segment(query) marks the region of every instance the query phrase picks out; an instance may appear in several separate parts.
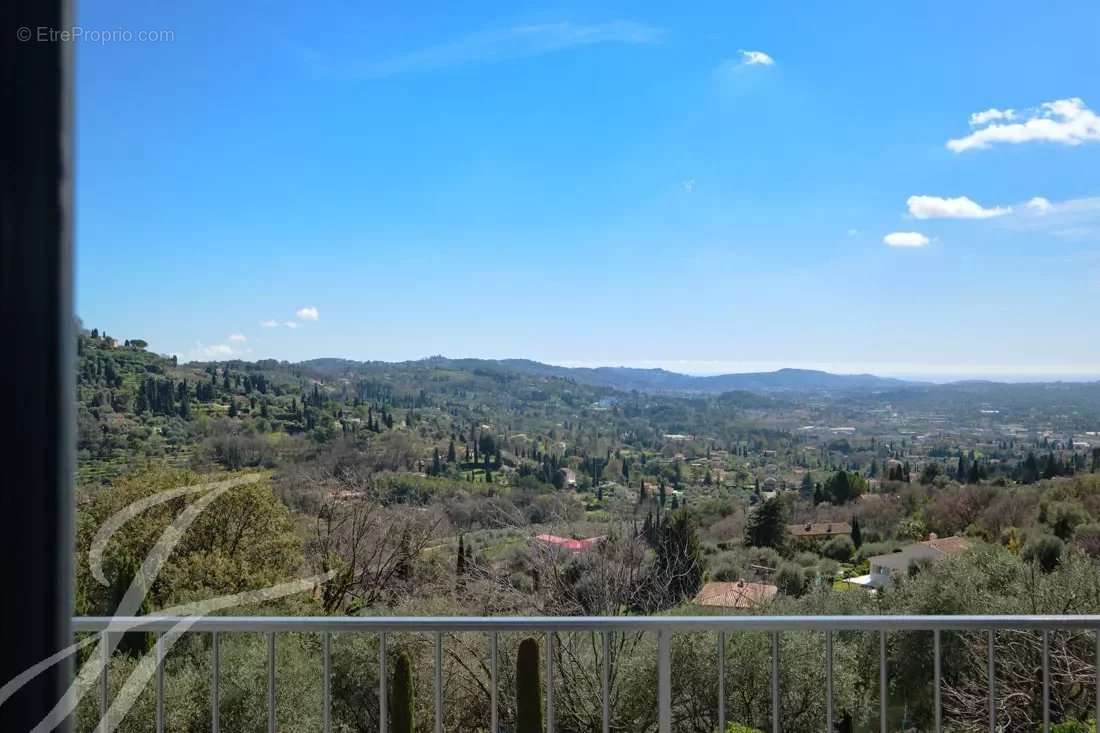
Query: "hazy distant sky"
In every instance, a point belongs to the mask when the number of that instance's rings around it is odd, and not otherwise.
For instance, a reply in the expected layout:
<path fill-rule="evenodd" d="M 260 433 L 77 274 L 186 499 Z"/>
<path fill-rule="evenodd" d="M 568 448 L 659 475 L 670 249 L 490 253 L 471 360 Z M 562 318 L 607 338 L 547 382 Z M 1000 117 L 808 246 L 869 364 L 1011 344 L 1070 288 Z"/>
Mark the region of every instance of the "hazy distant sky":
<path fill-rule="evenodd" d="M 1100 4 L 1011 2 L 671 3 L 440 4 L 333 2 L 98 2 L 77 3 L 85 29 L 170 30 L 172 41 L 77 43 L 77 302 L 84 323 L 186 358 L 340 357 L 394 360 L 431 355 L 525 357 L 556 363 L 661 366 L 699 372 L 802 366 L 911 375 L 1094 375 L 1100 372 L 1100 94 Z"/>

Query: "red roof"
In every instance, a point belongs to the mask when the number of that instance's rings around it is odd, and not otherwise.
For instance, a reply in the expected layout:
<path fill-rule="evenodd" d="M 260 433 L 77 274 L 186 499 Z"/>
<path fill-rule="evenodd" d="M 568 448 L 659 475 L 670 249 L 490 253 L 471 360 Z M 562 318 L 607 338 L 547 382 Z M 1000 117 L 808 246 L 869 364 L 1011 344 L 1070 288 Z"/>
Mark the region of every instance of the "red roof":
<path fill-rule="evenodd" d="M 694 601 L 696 605 L 728 608 L 747 609 L 772 599 L 776 596 L 778 591 L 777 586 L 766 583 L 738 581 L 736 582 L 710 582 L 705 584 L 696 597 Z"/>
<path fill-rule="evenodd" d="M 581 539 L 571 539 L 549 534 L 540 534 L 535 537 L 536 540 L 571 551 L 586 551 L 606 538 L 602 536 Z"/>

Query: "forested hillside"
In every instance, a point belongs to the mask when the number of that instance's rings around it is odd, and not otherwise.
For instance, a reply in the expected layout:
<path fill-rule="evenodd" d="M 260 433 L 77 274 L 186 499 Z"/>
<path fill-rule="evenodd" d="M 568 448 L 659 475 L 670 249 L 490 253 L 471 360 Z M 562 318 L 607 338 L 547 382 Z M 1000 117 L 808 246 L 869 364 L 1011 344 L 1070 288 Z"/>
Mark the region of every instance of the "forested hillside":
<path fill-rule="evenodd" d="M 194 523 L 146 594 L 142 613 L 324 572 L 333 576 L 306 593 L 232 611 L 259 614 L 610 615 L 668 613 L 873 613 L 1100 612 L 1100 414 L 1088 397 L 1095 385 L 920 385 L 874 392 L 732 391 L 714 395 L 620 390 L 509 363 L 435 358 L 396 364 L 325 359 L 303 363 L 230 361 L 185 364 L 151 353 L 141 339 L 117 340 L 94 330 L 82 332 L 78 343 L 79 486 L 77 611 L 89 615 L 112 614 L 155 539 L 188 501 L 180 496 L 128 522 L 101 556 L 108 585 L 95 581 L 89 555 L 92 539 L 107 517 L 161 492 L 228 478 L 237 483 Z M 334 654 L 336 730 L 369 732 L 378 727 L 375 639 L 342 639 Z M 610 668 L 616 730 L 652 730 L 652 638 L 634 633 L 617 637 Z M 262 717 L 265 660 L 260 640 L 237 634 L 223 641 L 223 726 L 251 731 Z M 820 638 L 791 633 L 783 638 L 785 730 L 810 731 L 822 728 Z M 676 713 L 700 733 L 715 727 L 714 641 L 686 635 L 673 643 Z M 768 726 L 767 640 L 731 636 L 727 644 L 729 718 L 757 730 Z M 444 676 L 448 729 L 475 730 L 486 715 L 485 669 L 466 662 L 482 654 L 483 637 L 456 635 L 447 639 Z M 876 640 L 854 633 L 836 638 L 837 711 L 861 731 L 875 722 Z M 316 729 L 318 640 L 305 638 L 279 646 L 280 729 Z M 205 730 L 209 648 L 199 638 L 173 651 L 167 667 L 171 729 Z M 928 643 L 897 633 L 888 646 L 897 728 L 929 724 Z M 561 730 L 591 730 L 600 713 L 583 690 L 600 654 L 579 635 L 561 635 L 559 718 Z M 944 713 L 962 727 L 981 722 L 968 701 L 984 689 L 983 643 L 952 637 Z M 873 560 L 947 537 L 959 552 L 932 564 L 921 562 L 873 593 L 862 587 Z M 1035 713 L 1024 701 L 1037 646 L 1023 638 L 1005 661 L 1006 716 L 1029 722 Z M 775 598 L 740 610 L 699 605 L 699 592 L 710 581 L 773 586 Z M 1085 720 L 1092 703 L 1064 676 L 1053 685 L 1059 720 Z M 1067 637 L 1057 645 L 1058 664 L 1080 670 L 1096 651 L 1090 639 Z M 415 679 L 431 678 L 432 652 L 418 639 L 393 641 L 410 658 Z M 141 635 L 123 645 L 111 669 L 119 684 L 149 644 Z M 432 703 L 422 685 L 413 698 L 418 727 L 431 726 Z M 154 710 L 145 698 L 121 729 L 148 730 Z M 91 730 L 95 706 L 87 699 L 80 729 Z M 502 659 L 513 660 L 517 639 L 502 639 Z M 501 720 L 510 726 L 517 711 L 502 701 Z M 844 528 L 823 537 L 815 527 Z"/>

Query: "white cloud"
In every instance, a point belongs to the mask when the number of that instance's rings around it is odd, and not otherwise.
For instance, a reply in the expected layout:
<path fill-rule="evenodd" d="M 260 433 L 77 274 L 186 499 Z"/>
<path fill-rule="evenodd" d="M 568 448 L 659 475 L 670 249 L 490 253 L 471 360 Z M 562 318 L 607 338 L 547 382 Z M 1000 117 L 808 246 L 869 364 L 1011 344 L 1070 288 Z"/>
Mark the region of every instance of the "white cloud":
<path fill-rule="evenodd" d="M 892 247 L 907 247 L 912 248 L 925 246 L 930 240 L 923 234 L 916 232 L 893 232 L 884 236 L 883 242 Z"/>
<path fill-rule="evenodd" d="M 1012 228 L 1026 231 L 1045 232 L 1062 239 L 1075 240 L 1091 239 L 1100 241 L 1100 197 L 1089 197 L 1053 202 L 1043 197 L 1034 197 L 1019 208 L 1017 214 L 1004 220 L 1006 224 Z"/>
<path fill-rule="evenodd" d="M 632 21 L 619 20 L 592 24 L 579 24 L 567 22 L 529 24 L 471 34 L 441 44 L 366 64 L 328 62 L 321 53 L 311 52 L 310 63 L 321 71 L 347 73 L 370 78 L 382 78 L 403 74 L 437 71 L 442 69 L 532 57 L 576 48 L 605 44 L 650 44 L 658 41 L 662 34 L 659 29 Z"/>
<path fill-rule="evenodd" d="M 1081 98 L 1076 97 L 1043 103 L 1037 108 L 1021 114 L 1013 112 L 1012 118 L 1003 117 L 1005 113 L 998 110 L 989 110 L 971 116 L 971 124 L 980 127 L 968 135 L 947 141 L 946 147 L 956 153 L 974 149 L 986 149 L 995 144 L 1017 144 L 1039 141 L 1058 143 L 1073 146 L 1092 141 L 1100 141 L 1100 117 L 1085 105 Z M 1017 119 L 1022 117 L 1023 121 L 1006 124 L 998 124 L 997 119 Z M 989 112 L 999 112 L 1002 117 L 989 117 Z"/>
<path fill-rule="evenodd" d="M 850 237 L 854 237 L 859 235 L 860 234 L 860 230 L 855 228 L 851 228 L 847 230 L 847 235 Z"/>
<path fill-rule="evenodd" d="M 741 55 L 741 65 L 748 66 L 772 66 L 776 63 L 771 56 L 764 52 L 756 50 L 742 50 L 738 50 Z"/>
<path fill-rule="evenodd" d="M 683 181 L 682 185 L 685 192 L 690 193 L 694 192 L 695 186 L 695 179 L 689 179 L 684 181 Z"/>
<path fill-rule="evenodd" d="M 186 361 L 209 361 L 226 359 L 233 356 L 238 353 L 230 344 L 205 344 L 197 341 L 186 355 Z"/>
<path fill-rule="evenodd" d="M 235 333 L 228 336 L 228 340 L 232 342 L 238 342 L 238 343 L 247 341 L 247 338 L 244 334 Z"/>
<path fill-rule="evenodd" d="M 965 196 L 950 198 L 922 195 L 914 195 L 907 199 L 909 213 L 917 219 L 950 218 L 959 219 L 983 219 L 1005 215 L 1012 211 L 1011 207 L 999 207 L 985 208 Z"/>
<path fill-rule="evenodd" d="M 971 114 L 969 121 L 970 127 L 978 127 L 997 120 L 1011 120 L 1016 118 L 1016 111 L 1012 109 L 1000 110 L 995 108 L 991 108 L 985 111 Z"/>
<path fill-rule="evenodd" d="M 274 328 L 279 325 L 277 321 L 272 319 L 268 319 L 270 320 L 265 320 L 260 322 L 260 326 L 264 328 Z"/>
<path fill-rule="evenodd" d="M 319 319 L 319 313 L 318 308 L 311 306 L 301 308 L 296 311 L 296 315 L 299 320 L 308 320 L 315 321 Z"/>
<path fill-rule="evenodd" d="M 283 325 L 290 329 L 297 329 L 300 324 L 294 321 L 286 321 Z"/>
<path fill-rule="evenodd" d="M 1052 203 L 1044 197 L 1034 197 L 1024 204 L 1027 209 L 1041 214 L 1049 212 L 1053 207 Z"/>

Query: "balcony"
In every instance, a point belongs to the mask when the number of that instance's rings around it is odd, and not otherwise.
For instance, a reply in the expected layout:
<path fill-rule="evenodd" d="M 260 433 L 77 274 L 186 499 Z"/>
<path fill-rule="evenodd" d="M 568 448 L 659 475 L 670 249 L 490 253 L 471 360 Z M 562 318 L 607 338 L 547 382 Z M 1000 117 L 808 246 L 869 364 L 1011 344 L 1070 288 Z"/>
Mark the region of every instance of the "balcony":
<path fill-rule="evenodd" d="M 1080 675 L 1079 687 L 1093 695 L 1093 714 L 1100 713 L 1100 685 L 1095 672 L 1100 655 L 1100 615 L 1050 616 L 735 616 L 651 617 L 187 617 L 74 618 L 73 631 L 79 634 L 98 634 L 98 644 L 91 663 L 98 678 L 100 716 L 111 707 L 107 675 L 102 673 L 121 632 L 140 630 L 156 634 L 155 667 L 156 730 L 160 733 L 165 729 L 163 660 L 169 646 L 184 634 L 207 634 L 211 639 L 210 721 L 212 731 L 220 731 L 220 640 L 224 634 L 263 633 L 266 643 L 266 689 L 267 731 L 276 732 L 276 636 L 282 633 L 317 635 L 321 640 L 322 722 L 324 733 L 332 732 L 332 642 L 334 635 L 369 634 L 378 638 L 378 712 L 381 731 L 388 731 L 387 710 L 387 637 L 393 634 L 427 636 L 433 643 L 434 658 L 432 687 L 435 733 L 444 732 L 444 696 L 443 651 L 447 634 L 484 634 L 488 643 L 489 718 L 483 726 L 493 733 L 500 731 L 500 694 L 513 695 L 512 690 L 501 690 L 498 639 L 504 633 L 544 638 L 543 700 L 547 733 L 557 730 L 556 697 L 563 691 L 557 676 L 555 649 L 562 636 L 587 636 L 597 653 L 600 689 L 591 691 L 598 700 L 602 733 L 614 731 L 610 690 L 609 646 L 615 635 L 638 634 L 656 638 L 656 732 L 670 733 L 692 714 L 673 695 L 672 637 L 683 634 L 710 634 L 716 647 L 717 694 L 713 700 L 719 731 L 727 727 L 727 640 L 738 634 L 766 634 L 770 642 L 770 730 L 775 733 L 785 730 L 781 709 L 781 642 L 785 634 L 815 634 L 823 645 L 825 729 L 837 730 L 837 712 L 834 702 L 834 640 L 839 634 L 854 633 L 877 635 L 878 729 L 887 732 L 890 688 L 887 646 L 890 634 L 925 633 L 932 643 L 933 731 L 942 731 L 942 640 L 945 634 L 964 634 L 985 639 L 985 717 L 989 731 L 1038 729 L 999 719 L 1002 708 L 997 689 L 998 635 L 1015 634 L 1037 639 L 1040 649 L 1036 699 L 1028 701 L 1041 711 L 1041 729 L 1045 733 L 1051 729 L 1051 637 L 1056 634 L 1086 634 L 1095 648 L 1091 669 Z"/>

